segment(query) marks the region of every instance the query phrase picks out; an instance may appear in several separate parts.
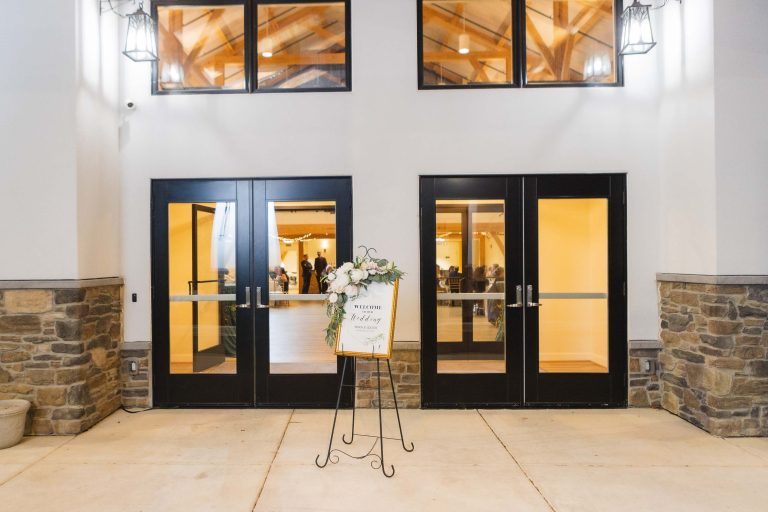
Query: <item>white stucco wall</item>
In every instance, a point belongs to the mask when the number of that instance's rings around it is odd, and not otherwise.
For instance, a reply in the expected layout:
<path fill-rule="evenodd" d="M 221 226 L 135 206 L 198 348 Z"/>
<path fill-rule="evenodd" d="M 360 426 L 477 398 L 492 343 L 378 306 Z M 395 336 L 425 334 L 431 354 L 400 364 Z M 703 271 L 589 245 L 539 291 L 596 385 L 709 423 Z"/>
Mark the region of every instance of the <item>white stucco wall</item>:
<path fill-rule="evenodd" d="M 127 293 L 138 292 L 139 302 L 126 304 L 126 341 L 150 340 L 150 221 L 149 200 L 150 178 L 352 175 L 354 186 L 354 243 L 375 246 L 384 254 L 398 261 L 409 275 L 401 287 L 397 340 L 419 340 L 419 240 L 418 175 L 433 173 L 533 173 L 627 171 L 629 175 L 629 243 L 630 337 L 653 338 L 657 335 L 655 277 L 659 262 L 659 168 L 656 133 L 659 125 L 656 53 L 627 60 L 626 88 L 454 91 L 417 91 L 416 6 L 412 0 L 354 0 L 352 8 L 353 92 L 346 93 L 150 96 L 150 67 L 122 60 L 123 94 L 136 100 L 138 108 L 126 118 L 121 158 L 123 185 L 123 266 Z"/>
<path fill-rule="evenodd" d="M 715 77 L 715 97 L 717 221 L 718 274 L 768 274 L 768 29 L 768 2 L 749 0 L 718 0 L 715 4 L 715 43 L 714 47 Z"/>
<path fill-rule="evenodd" d="M 0 201 L 3 206 L 0 216 L 0 279 L 57 279 L 78 277 L 76 209 L 77 194 L 75 134 L 76 57 L 75 50 L 74 0 L 42 0 L 35 2 L 3 2 L 4 27 L 0 34 L 0 47 L 4 49 L 4 71 L 0 77 Z"/>

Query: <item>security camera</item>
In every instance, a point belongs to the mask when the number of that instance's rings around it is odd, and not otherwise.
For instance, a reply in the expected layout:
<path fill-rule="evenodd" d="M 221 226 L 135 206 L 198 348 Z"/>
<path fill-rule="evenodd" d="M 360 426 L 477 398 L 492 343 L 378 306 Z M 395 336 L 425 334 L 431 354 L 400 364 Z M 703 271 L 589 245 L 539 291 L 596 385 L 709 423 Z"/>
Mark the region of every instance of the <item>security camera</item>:
<path fill-rule="evenodd" d="M 124 104 L 126 109 L 129 110 L 133 110 L 136 108 L 136 104 L 133 100 L 129 99 L 127 99 Z"/>

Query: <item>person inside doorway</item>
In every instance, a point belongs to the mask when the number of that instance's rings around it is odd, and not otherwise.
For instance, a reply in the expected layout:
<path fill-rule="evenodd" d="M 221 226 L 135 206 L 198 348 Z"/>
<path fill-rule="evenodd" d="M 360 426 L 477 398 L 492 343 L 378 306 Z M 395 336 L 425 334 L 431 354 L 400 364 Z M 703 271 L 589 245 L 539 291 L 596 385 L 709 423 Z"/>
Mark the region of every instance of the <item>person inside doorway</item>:
<path fill-rule="evenodd" d="M 313 267 L 311 263 L 308 258 L 308 254 L 304 254 L 301 262 L 302 280 L 302 287 L 301 294 L 308 294 L 310 286 Z"/>
<path fill-rule="evenodd" d="M 321 293 L 326 293 L 327 289 L 327 283 L 322 282 L 323 273 L 328 265 L 327 261 L 320 251 L 317 251 L 317 256 L 314 261 L 314 268 L 318 284 L 318 288 Z"/>

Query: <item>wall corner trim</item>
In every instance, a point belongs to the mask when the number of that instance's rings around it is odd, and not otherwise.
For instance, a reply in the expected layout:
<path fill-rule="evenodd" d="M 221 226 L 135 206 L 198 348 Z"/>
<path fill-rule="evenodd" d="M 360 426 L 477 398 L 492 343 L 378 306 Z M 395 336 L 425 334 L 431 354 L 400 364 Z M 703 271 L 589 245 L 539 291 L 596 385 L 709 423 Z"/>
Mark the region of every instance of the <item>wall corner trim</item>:
<path fill-rule="evenodd" d="M 123 285 L 124 281 L 122 277 L 105 277 L 103 278 L 80 279 L 42 280 L 0 280 L 0 290 L 27 289 L 78 289 L 105 286 Z"/>

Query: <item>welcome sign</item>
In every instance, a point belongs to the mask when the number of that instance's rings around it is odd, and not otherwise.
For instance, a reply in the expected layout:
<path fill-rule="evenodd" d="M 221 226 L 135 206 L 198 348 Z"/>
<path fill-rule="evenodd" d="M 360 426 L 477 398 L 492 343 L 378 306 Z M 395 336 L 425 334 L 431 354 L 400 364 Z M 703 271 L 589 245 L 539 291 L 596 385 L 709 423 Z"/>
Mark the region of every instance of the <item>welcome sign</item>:
<path fill-rule="evenodd" d="M 335 350 L 337 355 L 382 358 L 391 358 L 395 322 L 397 297 L 399 280 L 392 284 L 384 283 L 371 283 L 365 292 L 346 304 L 346 314 L 338 330 Z"/>

